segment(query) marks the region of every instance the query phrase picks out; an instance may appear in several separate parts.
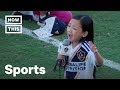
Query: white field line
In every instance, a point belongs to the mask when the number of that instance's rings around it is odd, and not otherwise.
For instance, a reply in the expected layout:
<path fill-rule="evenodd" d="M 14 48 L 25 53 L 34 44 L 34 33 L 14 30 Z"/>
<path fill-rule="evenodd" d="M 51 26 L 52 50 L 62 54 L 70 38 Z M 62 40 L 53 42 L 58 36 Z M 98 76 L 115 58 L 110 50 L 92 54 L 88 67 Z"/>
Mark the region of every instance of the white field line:
<path fill-rule="evenodd" d="M 23 34 L 28 35 L 34 38 L 45 42 L 53 45 L 57 47 L 58 47 L 58 46 L 61 41 L 58 40 L 52 37 L 42 38 L 40 38 L 36 37 L 33 33 L 32 35 L 32 30 L 28 29 L 23 27 L 22 32 L 23 30 Z M 120 71 L 120 64 L 116 62 L 109 60 L 108 60 L 104 58 L 104 65 L 117 70 Z M 0 25 L 5 26 L 5 23 L 4 25 L 5 21 L 2 19 L 0 19 Z"/>

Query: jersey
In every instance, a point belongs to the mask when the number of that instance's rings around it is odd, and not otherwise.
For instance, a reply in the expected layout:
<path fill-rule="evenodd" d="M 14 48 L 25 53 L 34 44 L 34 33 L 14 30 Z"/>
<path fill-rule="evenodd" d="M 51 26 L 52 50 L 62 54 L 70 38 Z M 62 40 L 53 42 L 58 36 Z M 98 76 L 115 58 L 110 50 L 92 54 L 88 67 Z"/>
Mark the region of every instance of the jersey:
<path fill-rule="evenodd" d="M 69 47 L 71 47 L 68 49 L 70 49 L 69 53 L 70 52 L 66 59 L 67 62 L 68 60 L 68 63 L 65 68 L 64 78 L 65 77 L 67 79 L 92 79 L 94 78 L 93 73 L 94 73 L 94 69 L 96 66 L 96 60 L 94 54 L 91 50 L 87 41 L 83 41 L 85 42 L 80 43 L 74 48 L 73 49 L 71 44 Z"/>

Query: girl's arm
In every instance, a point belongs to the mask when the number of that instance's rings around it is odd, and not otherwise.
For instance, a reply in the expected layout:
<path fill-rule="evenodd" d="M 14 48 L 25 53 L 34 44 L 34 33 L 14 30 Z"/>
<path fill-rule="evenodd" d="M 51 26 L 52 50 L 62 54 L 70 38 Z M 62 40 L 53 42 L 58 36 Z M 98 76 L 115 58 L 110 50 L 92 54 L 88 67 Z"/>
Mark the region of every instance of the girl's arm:
<path fill-rule="evenodd" d="M 89 41 L 89 44 L 91 49 L 94 53 L 95 57 L 97 61 L 97 65 L 99 65 L 99 66 L 103 64 L 103 58 L 98 51 L 97 47 L 91 42 L 93 41 Z"/>

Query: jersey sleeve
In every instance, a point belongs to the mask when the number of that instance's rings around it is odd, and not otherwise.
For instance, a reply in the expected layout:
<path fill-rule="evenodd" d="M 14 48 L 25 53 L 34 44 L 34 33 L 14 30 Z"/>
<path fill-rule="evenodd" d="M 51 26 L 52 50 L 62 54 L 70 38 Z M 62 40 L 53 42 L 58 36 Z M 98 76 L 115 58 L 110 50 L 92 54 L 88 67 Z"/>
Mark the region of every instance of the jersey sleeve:
<path fill-rule="evenodd" d="M 96 59 L 94 53 L 91 51 L 89 51 L 88 54 L 88 58 L 90 59 L 90 63 L 94 65 L 95 66 L 96 66 L 96 62 L 97 64 Z"/>

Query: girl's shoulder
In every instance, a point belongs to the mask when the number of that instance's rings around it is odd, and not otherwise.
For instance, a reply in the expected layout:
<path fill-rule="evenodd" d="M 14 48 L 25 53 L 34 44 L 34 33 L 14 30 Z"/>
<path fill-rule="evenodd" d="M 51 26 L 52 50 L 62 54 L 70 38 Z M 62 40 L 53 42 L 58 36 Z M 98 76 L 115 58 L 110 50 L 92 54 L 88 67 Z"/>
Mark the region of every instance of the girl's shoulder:
<path fill-rule="evenodd" d="M 81 46 L 84 50 L 88 52 L 91 51 L 90 46 L 88 42 L 89 41 L 83 41 Z"/>

